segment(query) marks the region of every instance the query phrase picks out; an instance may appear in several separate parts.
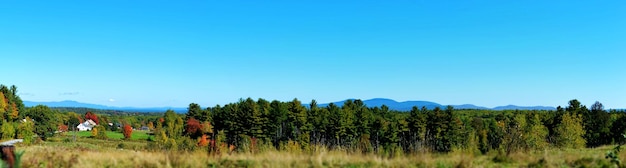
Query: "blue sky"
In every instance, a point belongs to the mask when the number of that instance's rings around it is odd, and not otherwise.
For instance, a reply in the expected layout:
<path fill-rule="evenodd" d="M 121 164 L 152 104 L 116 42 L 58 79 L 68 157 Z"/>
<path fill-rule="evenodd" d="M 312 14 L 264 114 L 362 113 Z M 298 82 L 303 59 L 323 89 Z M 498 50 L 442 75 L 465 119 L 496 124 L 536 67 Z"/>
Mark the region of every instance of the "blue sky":
<path fill-rule="evenodd" d="M 287 101 L 297 97 L 305 102 L 315 99 L 320 103 L 355 98 L 365 99 L 381 97 L 399 100 L 424 100 L 447 104 L 473 104 L 490 107 L 512 104 L 521 105 L 566 105 L 568 100 L 576 98 L 588 106 L 597 100 L 609 108 L 626 108 L 626 1 L 340 1 L 310 1 L 0 1 L 0 83 L 7 85 L 17 85 L 23 99 L 34 101 L 53 101 L 70 100 L 114 106 L 160 107 L 165 106 L 184 107 L 193 102 L 206 106 L 229 103 L 248 97 Z"/>

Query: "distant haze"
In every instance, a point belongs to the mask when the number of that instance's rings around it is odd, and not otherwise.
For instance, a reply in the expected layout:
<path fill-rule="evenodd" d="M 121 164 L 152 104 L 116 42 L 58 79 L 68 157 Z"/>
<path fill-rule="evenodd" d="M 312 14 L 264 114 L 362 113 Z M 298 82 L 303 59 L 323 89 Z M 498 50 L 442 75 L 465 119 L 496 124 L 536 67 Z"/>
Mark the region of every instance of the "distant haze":
<path fill-rule="evenodd" d="M 186 107 L 118 107 L 84 103 L 67 100 L 69 101 L 53 102 L 41 102 L 23 101 L 26 106 L 46 105 L 52 107 L 80 107 L 98 109 L 125 110 L 126 111 L 151 112 L 162 112 L 170 109 L 180 113 L 186 113 Z M 374 98 L 376 99 L 362 100 L 367 107 L 379 107 L 383 105 L 388 106 L 390 110 L 406 111 L 410 111 L 414 105 L 419 108 L 424 107 L 431 109 L 437 107 L 444 108 L 448 105 L 442 105 L 437 103 L 426 101 L 414 101 L 398 102 L 394 100 L 382 98 Z M 516 106 L 512 105 L 495 107 L 496 108 L 489 108 L 468 104 L 462 105 L 451 105 L 456 109 L 479 109 L 502 110 L 554 110 L 554 107 L 540 106 Z M 341 107 L 345 101 L 331 102 Z M 323 107 L 328 106 L 329 103 L 323 103 L 317 105 Z M 307 108 L 310 105 L 303 102 Z"/>

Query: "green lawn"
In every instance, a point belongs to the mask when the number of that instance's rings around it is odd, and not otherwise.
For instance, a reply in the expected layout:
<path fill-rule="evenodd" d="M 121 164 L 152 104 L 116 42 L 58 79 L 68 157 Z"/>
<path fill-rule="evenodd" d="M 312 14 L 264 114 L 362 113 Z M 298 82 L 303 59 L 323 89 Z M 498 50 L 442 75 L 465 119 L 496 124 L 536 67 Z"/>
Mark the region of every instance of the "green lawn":
<path fill-rule="evenodd" d="M 134 130 L 136 131 L 133 131 L 131 136 L 131 140 L 146 140 L 151 136 L 150 134 L 149 136 L 147 131 L 140 131 Z M 122 133 L 120 132 L 106 131 L 106 134 L 109 139 L 123 139 L 124 137 Z M 91 137 L 92 135 L 91 131 L 78 131 L 77 134 L 77 136 L 82 137 Z M 68 132 L 67 135 L 69 136 L 74 135 L 74 132 Z"/>

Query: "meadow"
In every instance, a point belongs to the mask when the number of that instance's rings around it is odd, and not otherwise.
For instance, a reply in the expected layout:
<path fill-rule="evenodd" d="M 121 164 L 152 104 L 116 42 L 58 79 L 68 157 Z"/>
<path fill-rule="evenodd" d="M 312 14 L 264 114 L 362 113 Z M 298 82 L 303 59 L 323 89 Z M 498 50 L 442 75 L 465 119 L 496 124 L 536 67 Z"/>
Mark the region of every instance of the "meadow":
<path fill-rule="evenodd" d="M 25 153 L 22 158 L 22 167 L 159 167 L 613 167 L 604 156 L 613 146 L 605 146 L 597 148 L 573 149 L 567 149 L 549 148 L 544 150 L 516 152 L 507 157 L 503 157 L 495 152 L 489 153 L 484 155 L 461 151 L 455 151 L 445 154 L 428 153 L 404 155 L 399 155 L 391 157 L 385 157 L 373 154 L 359 154 L 336 150 L 331 150 L 321 147 L 316 147 L 314 151 L 308 152 L 292 152 L 272 150 L 256 153 L 249 152 L 212 154 L 203 149 L 192 151 L 151 150 L 147 147 L 150 142 L 141 140 L 121 140 L 113 138 L 105 140 L 90 138 L 80 132 L 76 142 L 71 141 L 72 134 L 54 137 L 53 140 L 39 142 L 33 145 L 16 147 L 17 151 L 24 151 Z M 620 153 L 620 159 L 626 159 L 626 154 Z"/>
<path fill-rule="evenodd" d="M 133 131 L 131 136 L 131 140 L 148 140 L 151 135 L 148 134 L 148 131 L 140 131 L 136 130 L 134 131 Z M 124 134 L 118 131 L 106 131 L 106 136 L 107 134 L 108 139 L 112 139 L 119 140 L 124 139 Z M 78 136 L 76 137 L 91 137 L 92 135 L 91 131 L 78 131 L 74 132 L 68 132 L 65 134 L 71 137 L 75 134 Z"/>

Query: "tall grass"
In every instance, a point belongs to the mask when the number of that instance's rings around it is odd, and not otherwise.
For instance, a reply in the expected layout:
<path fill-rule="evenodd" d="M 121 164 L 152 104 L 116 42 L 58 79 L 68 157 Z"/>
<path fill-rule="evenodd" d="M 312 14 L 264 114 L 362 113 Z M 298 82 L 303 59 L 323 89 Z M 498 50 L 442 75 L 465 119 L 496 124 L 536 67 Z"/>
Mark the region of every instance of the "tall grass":
<path fill-rule="evenodd" d="M 344 150 L 330 150 L 324 147 L 315 146 L 309 151 L 295 151 L 289 152 L 272 149 L 266 149 L 255 153 L 249 152 L 211 154 L 203 149 L 190 152 L 178 151 L 158 151 L 144 150 L 147 142 L 111 140 L 102 140 L 86 138 L 80 138 L 78 142 L 45 142 L 35 145 L 17 147 L 25 152 L 22 161 L 22 167 L 152 167 L 285 167 L 565 167 L 588 166 L 594 167 L 604 165 L 609 162 L 604 157 L 605 152 L 611 148 L 610 146 L 598 148 L 573 150 L 549 149 L 538 151 L 519 152 L 511 154 L 505 161 L 496 159 L 499 154 L 495 152 L 484 155 L 466 151 L 454 151 L 447 154 L 425 153 L 410 155 L 382 156 L 381 155 L 352 153 Z M 621 153 L 619 158 L 624 159 L 626 155 Z"/>

